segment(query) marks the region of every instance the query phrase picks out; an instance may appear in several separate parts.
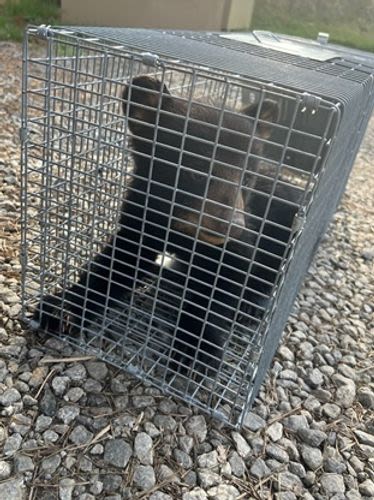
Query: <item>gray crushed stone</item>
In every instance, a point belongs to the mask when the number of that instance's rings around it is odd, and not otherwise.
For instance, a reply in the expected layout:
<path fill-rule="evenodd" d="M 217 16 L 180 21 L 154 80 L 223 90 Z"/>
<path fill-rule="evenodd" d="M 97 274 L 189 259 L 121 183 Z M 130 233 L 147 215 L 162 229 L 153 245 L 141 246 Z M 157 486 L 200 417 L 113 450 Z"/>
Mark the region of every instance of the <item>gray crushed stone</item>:
<path fill-rule="evenodd" d="M 141 498 L 152 500 L 227 500 L 242 499 L 309 500 L 374 499 L 374 376 L 372 350 L 373 346 L 374 248 L 374 180 L 372 160 L 374 156 L 374 124 L 372 120 L 342 202 L 313 262 L 284 332 L 283 341 L 251 412 L 247 415 L 241 432 L 226 428 L 198 412 L 96 359 L 87 359 L 67 344 L 55 339 L 41 339 L 26 333 L 18 321 L 20 285 L 19 245 L 20 177 L 19 147 L 21 68 L 20 44 L 0 43 L 0 115 L 2 122 L 0 137 L 0 376 L 0 448 L 0 498 L 16 500 L 33 499 L 123 500 Z"/>

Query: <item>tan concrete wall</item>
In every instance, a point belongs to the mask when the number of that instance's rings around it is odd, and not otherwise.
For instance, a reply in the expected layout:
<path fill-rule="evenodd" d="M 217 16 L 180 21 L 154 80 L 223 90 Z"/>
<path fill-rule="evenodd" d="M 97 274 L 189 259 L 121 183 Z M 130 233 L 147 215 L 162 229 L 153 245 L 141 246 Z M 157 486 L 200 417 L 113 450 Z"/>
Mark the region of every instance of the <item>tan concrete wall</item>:
<path fill-rule="evenodd" d="M 73 24 L 107 26 L 184 29 L 206 30 L 247 29 L 250 24 L 254 4 L 254 0 L 61 0 L 62 8 L 61 15 L 63 24 Z"/>

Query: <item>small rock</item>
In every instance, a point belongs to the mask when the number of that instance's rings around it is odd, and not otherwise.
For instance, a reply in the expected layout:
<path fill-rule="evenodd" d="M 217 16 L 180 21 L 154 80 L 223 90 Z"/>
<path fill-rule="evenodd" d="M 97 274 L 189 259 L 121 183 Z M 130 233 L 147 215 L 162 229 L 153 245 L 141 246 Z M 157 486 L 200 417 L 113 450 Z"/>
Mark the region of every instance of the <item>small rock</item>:
<path fill-rule="evenodd" d="M 147 490 L 154 487 L 156 480 L 153 468 L 152 466 L 139 465 L 134 468 L 133 481 L 136 486 L 143 490 Z"/>
<path fill-rule="evenodd" d="M 374 248 L 366 248 L 368 249 L 364 249 L 361 253 L 361 256 L 364 260 L 369 261 L 373 260 L 374 258 Z"/>
<path fill-rule="evenodd" d="M 90 487 L 90 491 L 95 497 L 99 495 L 100 495 L 103 490 L 103 483 L 100 481 L 97 480 L 93 481 Z"/>
<path fill-rule="evenodd" d="M 363 406 L 368 409 L 374 409 L 374 392 L 372 391 L 367 387 L 362 387 L 358 390 L 357 394 L 357 398 L 358 400 L 362 405 Z"/>
<path fill-rule="evenodd" d="M 100 476 L 100 480 L 102 481 L 103 485 L 103 489 L 105 493 L 109 493 L 113 494 L 118 490 L 120 489 L 123 483 L 123 479 L 121 475 L 117 474 L 104 474 Z M 105 497 L 106 499 L 107 500 L 107 497 Z"/>
<path fill-rule="evenodd" d="M 35 388 L 41 386 L 45 379 L 48 374 L 49 369 L 48 368 L 43 366 L 43 367 L 38 366 L 33 370 L 32 375 L 28 382 L 29 386 Z"/>
<path fill-rule="evenodd" d="M 197 462 L 199 467 L 211 469 L 217 466 L 218 466 L 218 455 L 216 450 L 207 453 L 205 453 L 197 457 Z"/>
<path fill-rule="evenodd" d="M 108 374 L 108 369 L 105 363 L 104 362 L 96 361 L 91 361 L 87 363 L 86 364 L 86 368 L 90 377 L 91 377 L 95 380 L 100 381 L 104 381 Z"/>
<path fill-rule="evenodd" d="M 191 436 L 185 435 L 179 437 L 178 441 L 180 449 L 188 454 L 190 453 L 194 445 L 194 440 Z"/>
<path fill-rule="evenodd" d="M 84 472 L 91 472 L 93 468 L 93 465 L 91 460 L 90 460 L 85 456 L 83 456 L 79 462 L 79 470 L 83 471 Z"/>
<path fill-rule="evenodd" d="M 369 433 L 358 430 L 354 430 L 354 432 L 360 443 L 374 447 L 374 433 Z"/>
<path fill-rule="evenodd" d="M 288 463 L 289 461 L 289 457 L 286 451 L 284 450 L 280 447 L 274 444 L 271 444 L 267 445 L 265 450 L 268 456 L 282 463 Z"/>
<path fill-rule="evenodd" d="M 259 479 L 261 479 L 271 474 L 271 471 L 267 466 L 263 459 L 259 458 L 257 458 L 250 468 L 250 473 L 255 477 Z"/>
<path fill-rule="evenodd" d="M 305 476 L 303 481 L 305 485 L 309 488 L 311 488 L 315 483 L 316 479 L 316 475 L 314 471 L 308 470 Z"/>
<path fill-rule="evenodd" d="M 325 403 L 322 407 L 322 413 L 329 418 L 329 419 L 334 420 L 338 418 L 341 412 L 341 410 L 339 406 L 333 403 Z"/>
<path fill-rule="evenodd" d="M 44 393 L 39 405 L 40 409 L 41 412 L 46 415 L 49 416 L 53 417 L 56 413 L 57 405 L 56 397 L 55 396 L 49 387 L 50 386 L 46 386 L 44 390 Z"/>
<path fill-rule="evenodd" d="M 1 462 L 0 460 L 0 481 L 7 479 L 10 477 L 12 470 L 11 464 L 8 462 L 2 460 Z"/>
<path fill-rule="evenodd" d="M 234 500 L 239 497 L 240 494 L 238 490 L 234 486 L 227 484 L 221 484 L 219 485 L 209 489 L 207 493 L 208 493 L 209 498 L 213 500 Z"/>
<path fill-rule="evenodd" d="M 156 414 L 154 418 L 154 422 L 157 427 L 162 430 L 173 433 L 176 429 L 177 427 L 177 423 L 175 419 L 171 416 L 170 415 L 166 415 Z"/>
<path fill-rule="evenodd" d="M 314 448 L 310 446 L 306 445 L 302 445 L 300 450 L 302 458 L 309 469 L 314 470 L 315 470 L 321 466 L 323 462 L 323 457 L 321 452 L 318 448 Z"/>
<path fill-rule="evenodd" d="M 374 498 L 374 483 L 372 480 L 368 479 L 367 479 L 359 485 L 359 490 L 361 494 L 370 498 Z"/>
<path fill-rule="evenodd" d="M 153 465 L 153 443 L 152 439 L 149 435 L 144 432 L 141 432 L 136 435 L 134 442 L 134 453 L 136 457 L 137 457 L 141 464 L 146 465 Z"/>
<path fill-rule="evenodd" d="M 328 457 L 324 457 L 324 461 L 323 462 L 325 471 L 338 474 L 342 474 L 347 469 L 346 465 L 342 460 L 342 459 L 335 456 L 326 456 Z"/>
<path fill-rule="evenodd" d="M 362 497 L 358 490 L 354 489 L 352 489 L 345 493 L 346 500 L 361 500 L 362 498 Z"/>
<path fill-rule="evenodd" d="M 51 386 L 54 393 L 58 396 L 62 396 L 66 391 L 70 383 L 70 378 L 66 376 L 57 376 L 52 379 Z"/>
<path fill-rule="evenodd" d="M 159 468 L 158 474 L 158 478 L 160 482 L 162 482 L 167 480 L 171 482 L 175 482 L 179 480 L 177 475 L 176 474 L 171 468 L 164 464 L 161 464 Z"/>
<path fill-rule="evenodd" d="M 173 451 L 173 453 L 174 457 L 178 465 L 185 469 L 189 469 L 193 466 L 193 462 L 190 456 L 185 452 L 177 448 L 176 447 Z"/>
<path fill-rule="evenodd" d="M 20 392 L 16 389 L 14 388 L 10 388 L 5 391 L 0 397 L 0 405 L 7 407 L 12 405 L 17 402 L 21 400 L 21 396 Z"/>
<path fill-rule="evenodd" d="M 268 466 L 272 473 L 277 472 L 281 471 L 279 470 L 284 470 L 284 464 L 272 458 L 268 458 L 266 461 L 266 465 Z"/>
<path fill-rule="evenodd" d="M 70 478 L 64 478 L 60 480 L 59 485 L 59 499 L 62 500 L 70 500 L 72 499 L 73 491 L 75 486 L 75 482 L 74 479 Z"/>
<path fill-rule="evenodd" d="M 132 455 L 132 449 L 130 445 L 123 439 L 113 439 L 109 440 L 105 443 L 104 460 L 105 462 L 116 467 L 125 468 L 129 460 Z"/>
<path fill-rule="evenodd" d="M 19 500 L 25 500 L 26 496 L 26 490 L 23 478 L 14 478 L 0 483 L 0 499 Z"/>
<path fill-rule="evenodd" d="M 25 472 L 32 471 L 34 470 L 34 464 L 30 456 L 24 455 L 17 455 L 14 460 L 14 464 L 15 470 L 16 472 L 21 474 Z"/>
<path fill-rule="evenodd" d="M 356 394 L 356 388 L 354 383 L 352 381 L 352 383 L 338 387 L 338 388 L 335 395 L 335 400 L 338 405 L 344 408 L 350 408 L 355 400 Z"/>
<path fill-rule="evenodd" d="M 59 436 L 56 432 L 51 430 L 48 430 L 43 433 L 43 438 L 46 443 L 54 443 L 58 441 L 59 437 Z"/>
<path fill-rule="evenodd" d="M 35 424 L 35 428 L 36 432 L 43 432 L 50 427 L 50 426 L 52 422 L 52 418 L 48 416 L 42 415 L 40 415 L 37 419 Z"/>
<path fill-rule="evenodd" d="M 280 441 L 278 440 L 282 438 L 283 432 L 283 425 L 279 422 L 275 422 L 266 429 L 265 434 L 269 436 L 272 441 L 275 442 Z"/>
<path fill-rule="evenodd" d="M 308 422 L 305 416 L 303 415 L 291 415 L 283 420 L 283 424 L 286 429 L 295 432 L 299 431 L 299 429 L 304 428 L 308 428 Z"/>
<path fill-rule="evenodd" d="M 64 396 L 64 400 L 68 402 L 72 402 L 75 403 L 79 401 L 85 394 L 84 390 L 80 387 L 74 387 L 70 389 L 69 389 L 65 395 Z"/>
<path fill-rule="evenodd" d="M 78 425 L 78 426 L 74 428 L 69 437 L 69 440 L 77 446 L 87 444 L 90 442 L 93 436 L 93 433 L 89 431 L 82 425 Z"/>
<path fill-rule="evenodd" d="M 278 350 L 278 353 L 283 360 L 287 361 L 294 362 L 295 357 L 293 352 L 287 347 L 285 345 L 281 345 Z"/>
<path fill-rule="evenodd" d="M 244 460 L 251 456 L 252 452 L 252 450 L 250 446 L 249 446 L 247 442 L 239 432 L 232 432 L 231 436 L 235 444 L 236 449 L 238 453 Z"/>
<path fill-rule="evenodd" d="M 279 491 L 290 491 L 294 493 L 298 496 L 302 494 L 303 488 L 302 482 L 299 477 L 289 472 L 280 472 L 276 479 L 276 486 Z"/>
<path fill-rule="evenodd" d="M 152 438 L 158 437 L 160 434 L 160 432 L 155 425 L 151 422 L 145 422 L 144 427 L 145 432 Z"/>
<path fill-rule="evenodd" d="M 173 498 L 169 495 L 160 491 L 158 491 L 154 493 L 149 497 L 149 500 L 173 500 Z"/>
<path fill-rule="evenodd" d="M 4 455 L 7 456 L 13 456 L 20 447 L 22 442 L 22 437 L 20 434 L 16 433 L 6 439 L 3 450 Z"/>
<path fill-rule="evenodd" d="M 133 396 L 133 404 L 134 408 L 139 408 L 139 409 L 143 408 L 147 408 L 155 406 L 155 399 L 151 396 L 145 395 L 141 395 L 143 396 Z"/>
<path fill-rule="evenodd" d="M 238 454 L 235 450 L 229 459 L 229 463 L 231 467 L 231 471 L 233 475 L 240 478 L 244 476 L 246 472 L 246 466 L 243 460 Z"/>
<path fill-rule="evenodd" d="M 205 469 L 206 470 L 200 469 L 198 472 L 198 476 L 199 482 L 201 487 L 205 489 L 209 488 L 218 484 L 221 482 L 221 476 L 218 474 L 209 470 Z"/>
<path fill-rule="evenodd" d="M 169 495 L 160 491 L 158 491 L 154 493 L 149 497 L 149 500 L 173 500 L 173 498 Z"/>
<path fill-rule="evenodd" d="M 160 411 L 164 414 L 173 414 L 177 413 L 178 409 L 178 407 L 176 403 L 171 399 L 165 398 L 160 401 L 159 406 L 159 411 Z"/>
<path fill-rule="evenodd" d="M 196 487 L 197 483 L 197 475 L 195 471 L 193 470 L 189 470 L 183 477 L 183 482 L 189 486 L 191 488 L 192 488 Z"/>
<path fill-rule="evenodd" d="M 357 456 L 353 455 L 350 459 L 349 461 L 351 466 L 352 466 L 356 473 L 362 472 L 364 469 L 364 464 Z"/>
<path fill-rule="evenodd" d="M 204 416 L 200 415 L 196 415 L 191 417 L 186 423 L 185 426 L 187 433 L 194 437 L 197 441 L 201 443 L 205 441 L 207 434 L 207 427 L 206 422 Z"/>
<path fill-rule="evenodd" d="M 318 368 L 314 368 L 314 369 L 310 371 L 307 375 L 305 380 L 308 385 L 313 388 L 317 388 L 318 387 L 322 384 L 324 380 L 323 376 L 321 372 Z"/>
<path fill-rule="evenodd" d="M 21 414 L 15 414 L 9 427 L 13 432 L 21 434 L 22 436 L 26 435 L 29 431 L 31 427 L 32 423 L 32 419 L 31 418 Z"/>
<path fill-rule="evenodd" d="M 316 429 L 300 428 L 297 433 L 301 440 L 305 443 L 313 447 L 318 447 L 321 443 L 327 439 L 327 437 L 326 433 Z"/>
<path fill-rule="evenodd" d="M 65 375 L 73 382 L 79 384 L 83 383 L 87 376 L 86 370 L 84 366 L 83 365 L 78 363 L 79 364 L 75 364 L 71 367 L 65 370 Z"/>
<path fill-rule="evenodd" d="M 199 488 L 195 488 L 189 492 L 183 494 L 182 499 L 183 500 L 207 500 L 207 498 L 208 498 L 206 493 L 203 489 Z"/>
<path fill-rule="evenodd" d="M 290 462 L 289 467 L 289 471 L 294 474 L 296 474 L 300 479 L 304 479 L 306 476 L 306 471 L 304 467 L 301 463 L 297 462 Z"/>
<path fill-rule="evenodd" d="M 52 475 L 57 469 L 60 466 L 61 462 L 61 458 L 59 454 L 55 454 L 50 456 L 43 459 L 40 466 L 44 473 Z"/>
<path fill-rule="evenodd" d="M 80 411 L 79 407 L 75 406 L 64 406 L 59 409 L 57 413 L 57 417 L 65 424 L 68 425 L 72 423 L 80 413 Z"/>
<path fill-rule="evenodd" d="M 247 429 L 253 432 L 256 432 L 266 426 L 266 421 L 258 415 L 257 414 L 252 412 L 248 412 L 244 419 L 243 426 Z"/>
<path fill-rule="evenodd" d="M 323 491 L 328 495 L 332 495 L 336 493 L 345 493 L 345 487 L 343 478 L 341 475 L 333 473 L 325 473 L 320 476 L 320 481 Z"/>
<path fill-rule="evenodd" d="M 92 455 L 102 455 L 104 452 L 104 447 L 101 443 L 97 443 L 99 444 L 96 444 L 91 448 L 90 453 Z"/>
<path fill-rule="evenodd" d="M 296 500 L 297 497 L 296 496 L 293 492 L 289 492 L 285 491 L 286 492 L 282 492 L 276 493 L 275 498 L 275 500 Z M 305 498 L 304 496 L 303 498 Z"/>

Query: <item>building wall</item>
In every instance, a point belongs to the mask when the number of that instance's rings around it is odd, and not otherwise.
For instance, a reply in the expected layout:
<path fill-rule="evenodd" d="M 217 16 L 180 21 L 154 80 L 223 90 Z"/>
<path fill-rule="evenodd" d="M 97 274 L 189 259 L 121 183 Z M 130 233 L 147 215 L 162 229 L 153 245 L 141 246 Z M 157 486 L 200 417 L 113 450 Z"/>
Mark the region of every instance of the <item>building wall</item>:
<path fill-rule="evenodd" d="M 62 0 L 62 23 L 69 24 L 130 27 L 209 30 L 249 29 L 255 0 L 88 0 Z"/>

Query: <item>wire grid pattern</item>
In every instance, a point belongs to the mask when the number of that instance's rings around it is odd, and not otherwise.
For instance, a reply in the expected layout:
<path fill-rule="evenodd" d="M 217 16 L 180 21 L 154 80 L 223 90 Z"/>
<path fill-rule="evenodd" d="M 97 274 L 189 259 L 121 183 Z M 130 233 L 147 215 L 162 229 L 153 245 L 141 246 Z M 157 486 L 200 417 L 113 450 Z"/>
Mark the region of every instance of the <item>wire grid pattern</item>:
<path fill-rule="evenodd" d="M 120 367 L 228 423 L 239 426 L 255 395 L 267 364 L 266 344 L 272 336 L 271 325 L 288 268 L 292 260 L 320 180 L 341 118 L 338 105 L 323 98 L 311 99 L 306 94 L 192 64 L 188 65 L 165 58 L 155 63 L 150 56 L 134 49 L 102 44 L 88 38 L 57 32 L 46 38 L 44 46 L 33 54 L 25 40 L 23 82 L 23 178 L 22 202 L 23 206 L 22 260 L 23 266 L 23 317 L 33 327 L 37 326 L 30 316 L 39 302 L 43 312 L 43 297 L 49 294 L 59 294 L 61 311 L 59 331 L 49 333 L 63 336 L 71 343 Z M 272 135 L 262 140 L 262 148 L 253 147 L 258 141 L 253 133 L 248 135 L 245 159 L 252 167 L 250 171 L 242 168 L 236 178 L 236 198 L 242 191 L 263 200 L 264 208 L 262 214 L 244 213 L 251 251 L 245 272 L 248 279 L 258 263 L 256 259 L 267 228 L 278 225 L 287 235 L 279 244 L 282 249 L 275 275 L 265 294 L 255 289 L 242 288 L 230 328 L 222 328 L 225 339 L 218 369 L 212 370 L 196 356 L 201 340 L 197 339 L 197 352 L 190 358 L 188 372 L 171 367 L 175 341 L 175 331 L 185 303 L 192 299 L 187 283 L 193 268 L 193 256 L 199 249 L 198 233 L 202 228 L 209 187 L 214 181 L 213 160 L 205 174 L 205 191 L 197 197 L 202 205 L 195 215 L 195 231 L 189 242 L 192 253 L 185 269 L 186 278 L 181 286 L 168 270 L 175 256 L 168 253 L 168 244 L 176 231 L 169 220 L 164 240 L 159 242 L 158 267 L 144 272 L 140 267 L 142 246 L 147 249 L 147 225 L 143 222 L 131 294 L 121 301 L 113 302 L 107 295 L 103 316 L 87 322 L 79 317 L 79 334 L 66 336 L 65 316 L 71 316 L 69 291 L 85 268 L 90 275 L 95 257 L 110 242 L 112 258 L 121 235 L 109 238 L 118 231 L 123 199 L 128 198 L 135 184 L 133 131 L 129 130 L 129 115 L 123 115 L 121 93 L 130 84 L 128 101 L 136 88 L 131 82 L 137 75 L 145 75 L 166 85 L 173 98 L 185 103 L 186 117 L 182 130 L 173 195 L 169 203 L 170 215 L 177 207 L 178 178 L 185 172 L 196 182 L 195 172 L 183 164 L 183 148 L 189 138 L 187 131 L 191 110 L 196 102 L 218 115 L 212 144 L 212 161 L 220 150 L 227 159 L 237 154 L 229 145 L 220 143 L 224 117 L 229 113 L 236 117 L 249 100 L 258 104 L 258 111 L 253 120 L 253 131 L 261 126 L 261 108 L 267 98 L 278 102 L 281 115 L 279 122 L 271 125 Z M 281 208 L 292 207 L 295 221 L 286 228 L 267 219 L 269 208 L 275 200 Z M 217 275 L 225 267 L 224 256 L 230 253 L 228 233 L 236 227 L 233 210 L 223 235 L 223 249 L 218 259 Z M 155 156 L 162 112 L 160 99 L 154 129 L 151 166 L 158 160 Z M 151 187 L 160 182 L 153 177 L 148 184 L 145 200 L 147 210 L 158 212 L 150 208 L 156 199 Z M 208 324 L 214 300 L 212 292 L 204 319 L 204 327 Z M 239 167 L 226 159 L 227 170 Z M 231 186 L 230 179 L 220 179 L 224 187 Z M 30 29 L 29 36 L 33 39 L 39 32 Z M 213 291 L 217 286 L 217 277 L 212 280 Z M 216 204 L 223 209 L 228 208 L 219 200 Z M 145 112 L 150 108 L 145 104 L 139 107 Z M 196 154 L 196 161 L 207 159 Z M 219 217 L 209 214 L 216 222 Z"/>

